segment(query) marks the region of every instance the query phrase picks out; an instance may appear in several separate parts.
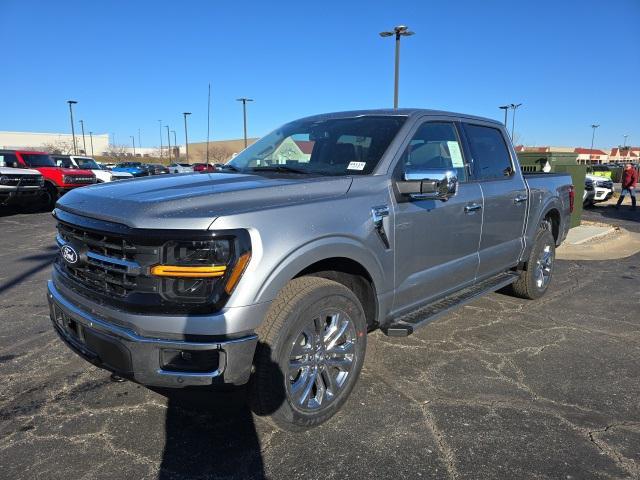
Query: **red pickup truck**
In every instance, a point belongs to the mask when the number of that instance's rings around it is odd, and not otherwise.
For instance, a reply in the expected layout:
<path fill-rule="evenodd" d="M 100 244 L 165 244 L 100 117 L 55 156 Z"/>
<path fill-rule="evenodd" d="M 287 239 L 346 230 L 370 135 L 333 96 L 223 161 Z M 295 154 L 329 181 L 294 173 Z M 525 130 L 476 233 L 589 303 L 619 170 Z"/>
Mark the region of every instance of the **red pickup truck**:
<path fill-rule="evenodd" d="M 65 193 L 72 189 L 96 183 L 96 176 L 89 170 L 73 169 L 58 167 L 48 153 L 44 152 L 30 151 L 21 151 L 14 151 L 17 159 L 17 163 L 16 167 L 29 168 L 35 169 L 41 173 L 45 180 L 46 204 L 53 209 L 58 198 Z"/>

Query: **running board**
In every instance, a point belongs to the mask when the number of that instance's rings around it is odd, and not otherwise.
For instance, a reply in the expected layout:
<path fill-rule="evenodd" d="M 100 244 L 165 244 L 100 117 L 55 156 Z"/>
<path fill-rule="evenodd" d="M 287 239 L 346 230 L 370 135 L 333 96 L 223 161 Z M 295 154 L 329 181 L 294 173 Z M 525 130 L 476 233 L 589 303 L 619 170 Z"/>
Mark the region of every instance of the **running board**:
<path fill-rule="evenodd" d="M 397 337 L 404 337 L 412 334 L 415 330 L 428 324 L 452 310 L 460 307 L 484 295 L 498 290 L 511 284 L 517 280 L 518 274 L 511 272 L 506 272 L 497 276 L 491 278 L 472 286 L 459 291 L 451 295 L 432 303 L 426 305 L 401 316 L 393 320 L 389 325 L 381 330 L 388 336 Z"/>

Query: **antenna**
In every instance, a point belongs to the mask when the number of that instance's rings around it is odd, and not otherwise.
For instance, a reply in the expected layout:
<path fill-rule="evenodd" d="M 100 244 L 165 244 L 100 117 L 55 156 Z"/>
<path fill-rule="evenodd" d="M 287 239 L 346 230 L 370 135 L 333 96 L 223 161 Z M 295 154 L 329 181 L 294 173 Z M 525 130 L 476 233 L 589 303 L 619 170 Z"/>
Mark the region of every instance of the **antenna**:
<path fill-rule="evenodd" d="M 208 95 L 207 118 L 207 135 L 206 158 L 207 170 L 208 172 L 209 160 L 209 151 L 210 129 L 210 115 L 211 93 L 211 85 L 209 82 L 208 87 Z"/>

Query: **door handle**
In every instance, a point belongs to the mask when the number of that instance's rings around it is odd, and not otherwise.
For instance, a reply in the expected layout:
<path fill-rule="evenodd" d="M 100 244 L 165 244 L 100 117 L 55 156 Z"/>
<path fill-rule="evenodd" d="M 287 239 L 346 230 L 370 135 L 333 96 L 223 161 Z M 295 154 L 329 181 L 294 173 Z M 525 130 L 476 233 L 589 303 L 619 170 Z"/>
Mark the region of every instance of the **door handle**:
<path fill-rule="evenodd" d="M 465 213 L 469 213 L 477 211 L 481 209 L 482 207 L 482 205 L 481 204 L 473 203 L 465 206 L 464 209 Z"/>
<path fill-rule="evenodd" d="M 520 203 L 525 202 L 528 200 L 528 196 L 524 195 L 519 195 L 514 198 L 514 203 Z"/>

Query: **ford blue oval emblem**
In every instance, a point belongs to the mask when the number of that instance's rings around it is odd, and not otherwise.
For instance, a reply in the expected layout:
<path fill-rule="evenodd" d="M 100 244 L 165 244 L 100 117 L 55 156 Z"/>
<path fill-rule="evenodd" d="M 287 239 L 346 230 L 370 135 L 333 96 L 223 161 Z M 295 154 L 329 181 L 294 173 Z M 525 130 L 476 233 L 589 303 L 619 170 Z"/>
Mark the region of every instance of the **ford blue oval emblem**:
<path fill-rule="evenodd" d="M 74 264 L 77 263 L 78 259 L 78 254 L 74 248 L 67 244 L 67 245 L 62 246 L 61 250 L 61 254 L 63 258 L 66 262 L 70 264 Z"/>

